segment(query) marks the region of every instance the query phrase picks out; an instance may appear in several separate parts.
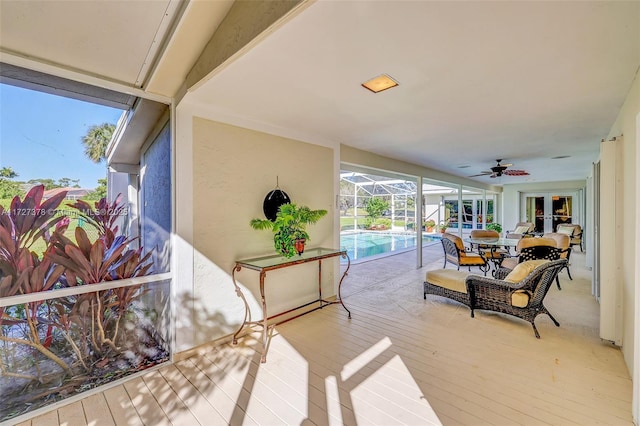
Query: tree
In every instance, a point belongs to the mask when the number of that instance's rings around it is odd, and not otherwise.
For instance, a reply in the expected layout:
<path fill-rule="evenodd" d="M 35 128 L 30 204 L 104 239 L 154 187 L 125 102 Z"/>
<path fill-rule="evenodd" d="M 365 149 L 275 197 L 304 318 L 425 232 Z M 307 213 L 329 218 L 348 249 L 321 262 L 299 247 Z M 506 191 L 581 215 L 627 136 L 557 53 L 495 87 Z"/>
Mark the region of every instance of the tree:
<path fill-rule="evenodd" d="M 107 194 L 107 178 L 98 179 L 98 185 L 95 190 L 91 192 L 84 197 L 83 198 L 87 200 L 99 200 L 103 198 L 106 198 Z"/>
<path fill-rule="evenodd" d="M 106 149 L 115 129 L 115 125 L 110 123 L 102 123 L 104 124 L 91 126 L 88 130 L 86 135 L 81 139 L 84 146 L 84 152 L 87 157 L 95 163 L 99 163 L 103 160 L 106 160 Z"/>
<path fill-rule="evenodd" d="M 386 200 L 380 197 L 373 197 L 368 199 L 366 203 L 365 208 L 369 217 L 374 220 L 382 216 L 385 211 L 389 209 L 389 201 Z"/>
<path fill-rule="evenodd" d="M 11 180 L 19 176 L 11 167 L 4 167 L 0 169 L 0 199 L 5 199 L 12 198 L 18 195 L 22 196 L 23 192 L 20 188 L 20 184 Z"/>
<path fill-rule="evenodd" d="M 38 184 L 44 185 L 45 190 L 48 190 L 61 187 L 60 186 L 60 185 L 56 183 L 53 179 L 49 178 L 39 178 L 35 179 L 32 179 L 26 182 L 35 186 L 36 185 L 40 185 Z"/>
<path fill-rule="evenodd" d="M 58 183 L 60 187 L 64 187 L 66 188 L 68 187 L 79 188 L 79 179 L 72 179 L 65 177 L 58 179 Z"/>
<path fill-rule="evenodd" d="M 4 167 L 0 169 L 0 178 L 13 179 L 19 176 L 18 173 L 13 170 L 12 167 Z"/>

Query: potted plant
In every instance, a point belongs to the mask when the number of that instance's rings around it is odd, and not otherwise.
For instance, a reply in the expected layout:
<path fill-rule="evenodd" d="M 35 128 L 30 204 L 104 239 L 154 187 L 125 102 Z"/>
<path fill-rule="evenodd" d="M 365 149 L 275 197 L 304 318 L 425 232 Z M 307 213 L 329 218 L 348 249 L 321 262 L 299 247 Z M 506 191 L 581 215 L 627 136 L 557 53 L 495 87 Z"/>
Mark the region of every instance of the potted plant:
<path fill-rule="evenodd" d="M 444 222 L 439 225 L 439 229 L 441 233 L 445 233 L 449 225 L 448 221 Z"/>
<path fill-rule="evenodd" d="M 486 225 L 486 229 L 489 230 L 494 230 L 499 233 L 503 232 L 502 231 L 502 228 L 500 224 L 498 223 L 489 223 Z"/>
<path fill-rule="evenodd" d="M 297 254 L 301 255 L 304 250 L 304 246 L 310 238 L 306 231 L 307 225 L 314 224 L 320 219 L 327 214 L 327 210 L 312 210 L 306 206 L 298 206 L 292 203 L 288 203 L 280 206 L 275 219 L 276 220 L 260 219 L 255 218 L 250 221 L 250 225 L 255 229 L 259 230 L 270 229 L 274 235 L 274 247 L 276 251 L 286 257 L 291 257 Z"/>
<path fill-rule="evenodd" d="M 433 232 L 434 228 L 436 225 L 436 224 L 435 220 L 431 219 L 429 219 L 424 222 L 424 228 L 426 232 Z"/>

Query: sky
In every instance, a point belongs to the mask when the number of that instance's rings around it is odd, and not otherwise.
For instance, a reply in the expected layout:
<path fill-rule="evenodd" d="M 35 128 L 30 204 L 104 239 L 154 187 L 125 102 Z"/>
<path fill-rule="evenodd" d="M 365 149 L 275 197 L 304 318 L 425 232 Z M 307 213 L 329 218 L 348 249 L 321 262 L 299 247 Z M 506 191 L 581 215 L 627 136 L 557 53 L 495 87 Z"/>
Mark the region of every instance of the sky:
<path fill-rule="evenodd" d="M 94 189 L 97 185 L 97 180 L 106 177 L 106 163 L 95 164 L 85 156 L 82 138 L 91 126 L 98 125 L 106 122 L 116 124 L 123 110 L 121 110 L 4 84 L 0 84 L 0 168 L 11 167 L 19 176 L 13 180 L 22 181 L 41 178 L 50 178 L 56 180 L 62 178 L 79 179 L 80 187 Z"/>

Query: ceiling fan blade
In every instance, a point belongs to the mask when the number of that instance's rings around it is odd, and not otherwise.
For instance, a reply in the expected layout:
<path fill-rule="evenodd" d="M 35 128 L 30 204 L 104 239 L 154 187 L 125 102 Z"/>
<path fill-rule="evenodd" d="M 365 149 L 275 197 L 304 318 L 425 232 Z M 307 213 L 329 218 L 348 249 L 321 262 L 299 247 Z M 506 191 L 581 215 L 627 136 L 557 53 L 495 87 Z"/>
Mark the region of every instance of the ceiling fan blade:
<path fill-rule="evenodd" d="M 480 173 L 475 175 L 467 176 L 470 177 L 476 177 L 490 175 L 494 173 L 491 171 L 484 171 Z"/>
<path fill-rule="evenodd" d="M 504 176 L 505 175 L 514 176 L 522 176 L 529 175 L 529 173 L 528 172 L 523 170 L 511 169 L 512 170 L 507 170 L 503 171 Z"/>

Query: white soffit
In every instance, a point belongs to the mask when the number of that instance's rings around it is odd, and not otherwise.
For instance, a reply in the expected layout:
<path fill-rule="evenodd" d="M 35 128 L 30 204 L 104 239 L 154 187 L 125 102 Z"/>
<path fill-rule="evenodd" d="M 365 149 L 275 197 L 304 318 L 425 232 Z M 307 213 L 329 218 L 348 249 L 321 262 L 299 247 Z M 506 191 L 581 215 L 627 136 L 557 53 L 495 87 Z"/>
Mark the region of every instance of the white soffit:
<path fill-rule="evenodd" d="M 174 97 L 184 82 L 186 76 L 226 15 L 233 4 L 235 0 L 218 0 L 214 1 L 189 1 L 176 27 L 175 31 L 156 67 L 151 76 L 146 89 L 151 92 Z"/>
<path fill-rule="evenodd" d="M 170 0 L 148 1 L 0 1 L 0 42 L 3 51 L 56 65 L 140 88 L 155 60 L 155 54 L 163 42 L 172 20 L 177 12 L 177 2 Z"/>

